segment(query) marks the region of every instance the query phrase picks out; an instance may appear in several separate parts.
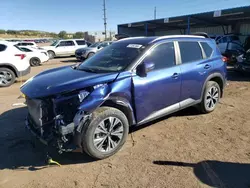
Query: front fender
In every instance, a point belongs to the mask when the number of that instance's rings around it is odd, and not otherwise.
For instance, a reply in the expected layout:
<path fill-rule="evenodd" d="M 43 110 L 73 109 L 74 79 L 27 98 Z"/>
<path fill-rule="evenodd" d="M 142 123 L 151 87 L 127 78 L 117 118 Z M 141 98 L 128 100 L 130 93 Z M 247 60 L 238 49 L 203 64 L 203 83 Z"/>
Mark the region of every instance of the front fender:
<path fill-rule="evenodd" d="M 92 92 L 90 94 L 80 105 L 78 109 L 78 110 L 83 111 L 90 113 L 91 113 L 97 108 L 102 105 L 109 96 L 110 94 L 110 89 L 108 85 L 106 84 L 96 89 Z"/>

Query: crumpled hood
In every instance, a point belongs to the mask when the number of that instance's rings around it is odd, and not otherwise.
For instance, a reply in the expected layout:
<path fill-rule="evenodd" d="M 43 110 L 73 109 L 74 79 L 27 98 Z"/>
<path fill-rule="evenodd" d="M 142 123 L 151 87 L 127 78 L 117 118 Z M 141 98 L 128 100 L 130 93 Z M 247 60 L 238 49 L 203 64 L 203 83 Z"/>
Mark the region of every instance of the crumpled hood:
<path fill-rule="evenodd" d="M 62 67 L 45 71 L 41 73 L 27 81 L 21 88 L 21 92 L 30 98 L 39 98 L 58 94 L 64 92 L 71 91 L 79 89 L 83 89 L 87 87 L 109 82 L 115 80 L 119 73 L 92 73 L 74 69 L 70 66 L 65 66 L 67 67 Z"/>

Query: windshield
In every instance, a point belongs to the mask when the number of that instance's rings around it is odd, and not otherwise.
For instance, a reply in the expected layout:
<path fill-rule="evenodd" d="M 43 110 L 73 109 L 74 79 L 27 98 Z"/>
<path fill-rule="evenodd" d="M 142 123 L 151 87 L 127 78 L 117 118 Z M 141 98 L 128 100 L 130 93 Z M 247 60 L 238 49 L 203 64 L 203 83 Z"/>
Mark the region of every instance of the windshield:
<path fill-rule="evenodd" d="M 90 47 L 96 47 L 100 44 L 102 43 L 98 42 L 96 43 L 95 43 L 89 46 Z"/>
<path fill-rule="evenodd" d="M 54 42 L 49 46 L 56 46 L 58 42 L 59 41 L 56 41 Z"/>
<path fill-rule="evenodd" d="M 83 63 L 79 65 L 78 69 L 86 71 L 95 72 L 116 72 L 124 70 L 129 65 L 137 58 L 141 55 L 145 48 L 146 47 L 140 44 L 132 44 L 126 43 L 122 42 L 124 43 L 115 43 L 105 48 L 89 59 L 88 59 Z"/>

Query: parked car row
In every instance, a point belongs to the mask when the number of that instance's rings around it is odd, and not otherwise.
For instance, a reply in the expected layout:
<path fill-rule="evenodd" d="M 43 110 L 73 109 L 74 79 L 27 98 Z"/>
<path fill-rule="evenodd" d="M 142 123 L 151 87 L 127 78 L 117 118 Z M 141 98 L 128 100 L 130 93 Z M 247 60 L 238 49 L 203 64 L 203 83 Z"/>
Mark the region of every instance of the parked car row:
<path fill-rule="evenodd" d="M 77 59 L 78 60 L 82 61 L 93 56 L 94 55 L 99 51 L 104 48 L 112 44 L 112 41 L 106 41 L 104 42 L 98 42 L 93 44 L 88 47 L 82 48 L 80 48 L 75 51 L 75 55 Z"/>

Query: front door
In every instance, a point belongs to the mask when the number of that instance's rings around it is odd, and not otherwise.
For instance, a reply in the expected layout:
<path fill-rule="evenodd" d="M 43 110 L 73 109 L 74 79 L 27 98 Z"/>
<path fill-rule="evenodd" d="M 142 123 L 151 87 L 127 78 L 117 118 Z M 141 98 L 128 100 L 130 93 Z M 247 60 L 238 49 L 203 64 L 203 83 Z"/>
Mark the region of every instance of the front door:
<path fill-rule="evenodd" d="M 169 42 L 165 43 L 162 43 L 153 48 L 144 59 L 143 62 L 150 62 L 155 64 L 155 68 L 151 71 L 147 73 L 146 77 L 141 77 L 137 75 L 133 75 L 133 83 L 134 101 L 135 105 L 137 122 L 140 124 L 157 118 L 166 114 L 179 110 L 180 91 L 181 85 L 181 80 L 180 69 L 178 65 L 176 65 L 175 50 L 173 42 Z"/>

